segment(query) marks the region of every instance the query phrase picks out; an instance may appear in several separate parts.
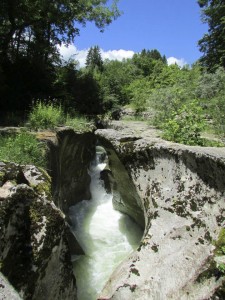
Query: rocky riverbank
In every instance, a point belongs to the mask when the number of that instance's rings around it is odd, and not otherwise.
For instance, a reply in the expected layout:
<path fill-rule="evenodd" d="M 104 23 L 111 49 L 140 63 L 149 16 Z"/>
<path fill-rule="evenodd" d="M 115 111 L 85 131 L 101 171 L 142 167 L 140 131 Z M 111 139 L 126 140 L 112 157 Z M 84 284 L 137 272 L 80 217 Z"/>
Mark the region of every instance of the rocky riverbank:
<path fill-rule="evenodd" d="M 123 207 L 123 211 L 132 216 L 135 209 L 142 212 L 145 219 L 145 233 L 140 246 L 114 273 L 109 280 L 99 299 L 223 299 L 224 293 L 224 253 L 225 237 L 224 227 L 225 207 L 225 148 L 211 148 L 191 147 L 168 142 L 161 140 L 157 131 L 141 123 L 128 123 L 114 122 L 111 129 L 98 130 L 96 134 L 117 156 L 125 168 L 142 202 L 130 203 L 129 198 L 124 198 L 124 203 L 117 202 L 118 196 L 114 199 L 115 207 Z"/>
<path fill-rule="evenodd" d="M 143 300 L 192 299 L 224 299 L 225 263 L 225 148 L 207 148 L 186 146 L 165 141 L 160 138 L 160 132 L 142 122 L 131 122 L 113 121 L 108 129 L 100 129 L 93 133 L 79 134 L 70 129 L 62 129 L 57 133 L 39 134 L 39 138 L 47 140 L 49 145 L 49 167 L 51 178 L 43 171 L 33 166 L 27 166 L 0 162 L 0 246 L 1 270 L 20 295 L 14 291 L 2 276 L 0 283 L 0 294 L 4 298 L 10 293 L 17 299 L 76 299 L 76 285 L 71 262 L 71 254 L 82 254 L 82 250 L 69 230 L 68 207 L 84 199 L 90 199 L 88 167 L 93 155 L 96 144 L 104 147 L 108 156 L 108 163 L 101 175 L 106 184 L 106 188 L 113 193 L 114 207 L 132 217 L 144 229 L 144 236 L 137 250 L 130 255 L 114 272 L 103 290 L 99 299 L 139 299 Z"/>
<path fill-rule="evenodd" d="M 44 171 L 39 169 L 34 166 L 28 166 L 18 165 L 14 163 L 0 163 L 0 213 L 1 217 L 0 226 L 0 249 L 1 271 L 8 279 L 23 299 L 75 299 L 76 291 L 75 279 L 73 273 L 70 258 L 69 240 L 68 235 L 69 229 L 63 214 L 55 205 L 52 199 L 50 178 Z M 3 277 L 0 290 L 3 299 L 7 299 L 9 292 L 13 293 Z M 14 298 L 10 299 L 19 299 L 19 296 L 12 294 Z"/>

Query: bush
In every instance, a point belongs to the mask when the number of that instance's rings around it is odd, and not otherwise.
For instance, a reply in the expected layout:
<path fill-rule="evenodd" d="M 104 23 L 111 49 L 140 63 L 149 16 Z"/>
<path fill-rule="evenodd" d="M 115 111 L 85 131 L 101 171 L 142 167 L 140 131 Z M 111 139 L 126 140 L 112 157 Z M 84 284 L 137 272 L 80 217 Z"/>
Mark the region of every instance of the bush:
<path fill-rule="evenodd" d="M 201 131 L 202 131 L 206 124 L 205 123 L 203 116 L 202 108 L 198 104 L 196 101 L 193 101 L 187 105 L 185 104 L 180 107 L 177 111 L 173 111 L 167 120 L 162 124 L 163 134 L 163 138 L 172 141 L 189 145 L 199 145 L 203 146 L 204 144 L 203 140 L 200 136 Z"/>
<path fill-rule="evenodd" d="M 66 115 L 63 110 L 61 106 L 51 103 L 49 104 L 38 101 L 34 106 L 30 113 L 28 121 L 30 127 L 36 130 L 40 128 L 41 129 L 52 129 L 57 126 L 62 125 L 69 126 L 78 131 L 84 131 L 92 129 L 94 128 L 93 122 L 89 122 L 85 117 L 79 115 L 71 109 L 71 113 Z"/>
<path fill-rule="evenodd" d="M 151 94 L 152 89 L 152 85 L 148 78 L 143 78 L 141 79 L 137 79 L 132 82 L 126 89 L 126 92 L 129 98 L 131 99 L 130 102 L 131 107 L 137 112 L 135 113 L 139 113 L 147 110 L 148 99 L 150 94 Z"/>
<path fill-rule="evenodd" d="M 222 136 L 224 139 L 225 135 L 225 95 L 221 94 L 213 99 L 213 105 L 211 105 L 211 114 L 213 119 L 214 131 L 218 134 Z"/>
<path fill-rule="evenodd" d="M 33 164 L 42 167 L 46 168 L 46 148 L 44 144 L 40 142 L 32 135 L 26 132 L 22 132 L 12 136 L 0 137 L 0 160 L 7 161 L 12 161 L 16 163 L 23 164 Z"/>
<path fill-rule="evenodd" d="M 65 115 L 64 115 L 62 107 L 58 105 L 51 103 L 47 104 L 40 101 L 39 101 L 33 106 L 32 110 L 29 115 L 28 119 L 29 125 L 30 127 L 35 129 L 42 128 L 42 129 L 53 128 L 56 126 L 63 124 L 65 120 Z"/>
<path fill-rule="evenodd" d="M 161 128 L 163 123 L 167 121 L 173 113 L 178 111 L 178 110 L 183 104 L 188 102 L 189 100 L 189 95 L 185 89 L 181 87 L 177 86 L 173 86 L 175 87 L 161 88 L 163 89 L 154 90 L 152 94 L 150 95 L 149 100 L 149 106 L 150 106 L 156 111 L 155 116 L 153 122 L 154 125 L 160 128 Z"/>

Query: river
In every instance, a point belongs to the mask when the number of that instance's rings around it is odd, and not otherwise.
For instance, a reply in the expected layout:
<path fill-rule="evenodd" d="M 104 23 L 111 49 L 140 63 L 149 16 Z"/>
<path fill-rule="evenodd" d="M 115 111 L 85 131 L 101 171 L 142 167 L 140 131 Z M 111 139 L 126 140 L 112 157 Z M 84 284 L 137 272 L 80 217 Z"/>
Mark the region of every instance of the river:
<path fill-rule="evenodd" d="M 76 256 L 73 257 L 74 265 L 74 270 L 77 282 L 79 300 L 95 300 L 116 267 L 127 255 L 137 248 L 142 236 L 143 232 L 137 224 L 132 221 L 130 217 L 115 210 L 112 203 L 113 195 L 106 192 L 103 181 L 100 178 L 100 172 L 106 167 L 105 159 L 107 159 L 104 149 L 100 147 L 96 147 L 96 157 L 90 166 L 89 173 L 91 177 L 90 191 L 92 196 L 91 200 L 84 200 L 71 207 L 69 213 L 73 225 L 72 228 L 73 232 L 83 249 L 86 255 Z"/>

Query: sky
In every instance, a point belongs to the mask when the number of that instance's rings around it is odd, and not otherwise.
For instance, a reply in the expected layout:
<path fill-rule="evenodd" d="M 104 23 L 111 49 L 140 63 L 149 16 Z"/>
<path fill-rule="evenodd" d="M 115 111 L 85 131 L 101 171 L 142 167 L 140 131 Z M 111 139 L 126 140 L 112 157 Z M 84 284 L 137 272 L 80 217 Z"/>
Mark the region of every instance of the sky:
<path fill-rule="evenodd" d="M 67 48 L 64 46 L 60 47 L 60 51 L 64 59 L 68 59 L 71 55 L 76 54 L 75 58 L 80 62 L 80 66 L 84 66 L 87 52 L 90 47 L 97 45 L 101 48 L 102 58 L 122 60 L 124 58 L 130 58 L 135 53 L 139 53 L 143 48 L 148 50 L 157 49 L 161 54 L 166 56 L 169 64 L 177 62 L 180 66 L 194 63 L 202 55 L 199 51 L 197 44 L 199 39 L 207 32 L 207 25 L 202 23 L 201 18 L 201 12 L 196 0 L 120 0 L 118 4 L 119 9 L 123 11 L 123 14 L 106 28 L 102 34 L 92 23 L 88 23 L 85 27 L 80 29 L 80 36 L 75 37 L 75 42 Z"/>

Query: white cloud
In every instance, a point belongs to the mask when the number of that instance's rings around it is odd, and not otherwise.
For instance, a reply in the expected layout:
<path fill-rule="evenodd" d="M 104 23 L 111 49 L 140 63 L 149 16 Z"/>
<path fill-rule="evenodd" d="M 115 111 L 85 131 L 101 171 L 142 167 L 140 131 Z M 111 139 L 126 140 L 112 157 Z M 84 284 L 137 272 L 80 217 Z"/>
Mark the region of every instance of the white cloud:
<path fill-rule="evenodd" d="M 69 58 L 73 58 L 79 61 L 80 67 L 84 67 L 85 65 L 86 57 L 89 49 L 78 50 L 74 45 L 70 44 L 67 48 L 65 45 L 59 46 L 58 47 L 58 48 L 63 59 L 67 61 Z M 112 60 L 117 60 L 122 61 L 123 59 L 132 58 L 135 52 L 130 50 L 125 50 L 121 49 L 117 50 L 111 50 L 105 51 L 102 49 L 100 49 L 103 60 L 107 59 Z M 175 64 L 175 62 L 178 66 L 182 67 L 186 65 L 188 63 L 182 58 L 179 59 L 174 57 L 170 57 L 168 58 L 167 59 L 168 65 Z"/>
<path fill-rule="evenodd" d="M 168 65 L 175 64 L 175 62 L 178 66 L 183 67 L 186 65 L 187 65 L 187 63 L 183 58 L 179 59 L 174 57 L 171 57 L 167 58 L 167 61 Z"/>
<path fill-rule="evenodd" d="M 74 58 L 75 59 L 77 52 L 77 50 L 75 46 L 71 44 L 67 46 L 63 45 L 58 45 L 58 49 L 62 58 L 67 61 L 71 58 Z"/>
<path fill-rule="evenodd" d="M 67 48 L 65 45 L 59 46 L 58 47 L 58 48 L 63 59 L 67 61 L 69 58 L 73 58 L 79 61 L 80 65 L 80 67 L 84 67 L 85 65 L 86 57 L 89 49 L 78 50 L 75 46 L 70 44 Z M 131 58 L 134 54 L 134 52 L 130 50 L 122 50 L 124 49 L 117 50 L 113 50 L 105 51 L 102 49 L 100 49 L 103 60 L 107 59 L 112 60 L 117 60 L 121 61 L 125 58 Z"/>
<path fill-rule="evenodd" d="M 101 53 L 103 60 L 107 59 L 112 60 L 117 60 L 122 61 L 125 57 L 125 59 L 130 58 L 134 55 L 134 51 L 128 50 L 122 50 L 124 49 L 117 50 L 113 50 L 105 51 L 101 49 Z"/>

